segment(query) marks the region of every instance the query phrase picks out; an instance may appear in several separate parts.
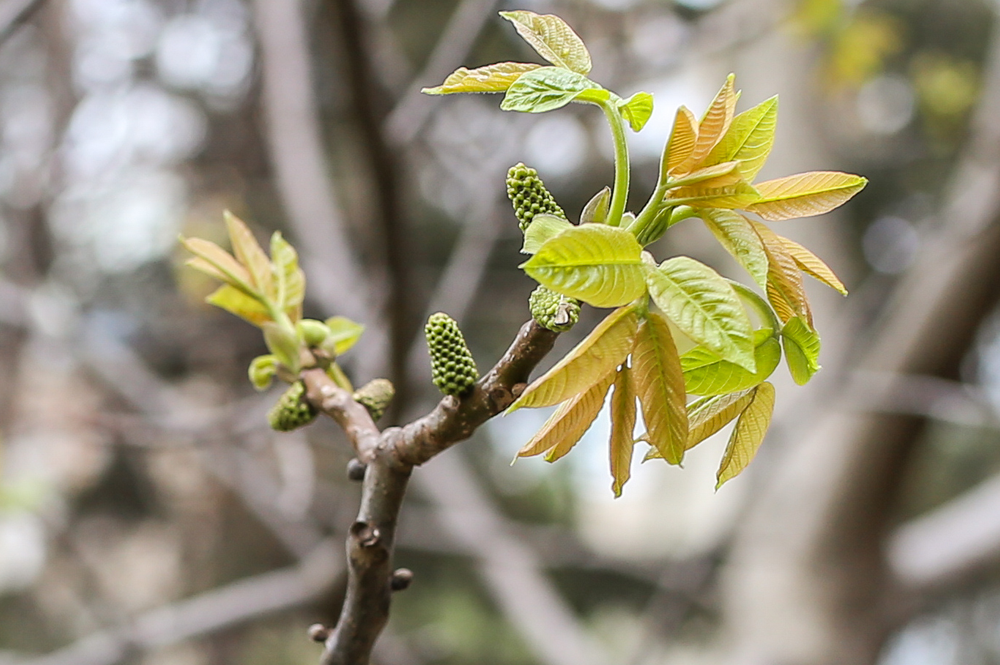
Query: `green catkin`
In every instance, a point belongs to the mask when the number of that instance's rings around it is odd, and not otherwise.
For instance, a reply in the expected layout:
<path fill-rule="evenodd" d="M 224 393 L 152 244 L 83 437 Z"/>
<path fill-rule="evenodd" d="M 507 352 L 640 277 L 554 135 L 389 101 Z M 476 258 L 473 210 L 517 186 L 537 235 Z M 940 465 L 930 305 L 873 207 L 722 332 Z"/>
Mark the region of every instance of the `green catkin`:
<path fill-rule="evenodd" d="M 536 214 L 550 214 L 566 219 L 566 215 L 550 193 L 545 187 L 536 170 L 526 166 L 521 162 L 509 169 L 506 180 L 508 197 L 511 201 L 522 232 L 526 230 Z"/>
<path fill-rule="evenodd" d="M 378 421 L 385 412 L 394 396 L 394 385 L 386 379 L 374 379 L 363 386 L 353 393 L 353 399 L 364 406 L 369 412 L 373 421 Z"/>
<path fill-rule="evenodd" d="M 317 417 L 318 412 L 308 401 L 304 399 L 306 390 L 304 383 L 296 380 L 285 392 L 271 409 L 268 414 L 269 425 L 276 431 L 288 432 L 311 423 Z"/>
<path fill-rule="evenodd" d="M 579 320 L 580 304 L 578 300 L 557 293 L 543 286 L 539 286 L 531 294 L 529 300 L 529 307 L 533 318 L 539 325 L 556 332 L 565 332 L 572 328 Z"/>
<path fill-rule="evenodd" d="M 438 312 L 430 317 L 425 327 L 425 333 L 431 360 L 432 380 L 443 394 L 457 396 L 468 392 L 475 383 L 479 376 L 473 357 L 456 322 L 446 314 Z"/>

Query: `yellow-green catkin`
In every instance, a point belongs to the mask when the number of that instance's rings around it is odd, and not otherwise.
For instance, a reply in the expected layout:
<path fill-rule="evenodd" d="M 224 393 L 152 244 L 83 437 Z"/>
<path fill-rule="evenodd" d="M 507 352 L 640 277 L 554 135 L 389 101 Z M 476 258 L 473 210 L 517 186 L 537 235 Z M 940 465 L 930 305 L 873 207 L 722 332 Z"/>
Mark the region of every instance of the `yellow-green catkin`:
<path fill-rule="evenodd" d="M 271 409 L 268 414 L 269 425 L 275 430 L 285 432 L 293 430 L 311 423 L 318 415 L 317 411 L 305 398 L 306 388 L 302 381 L 296 381 L 285 392 Z"/>
<path fill-rule="evenodd" d="M 508 196 L 513 206 L 515 214 L 518 219 L 520 229 L 524 232 L 530 224 L 536 214 L 550 214 L 566 219 L 566 215 L 539 177 L 536 170 L 526 166 L 521 162 L 509 169 L 506 180 Z"/>
<path fill-rule="evenodd" d="M 425 333 L 431 360 L 432 380 L 442 393 L 456 396 L 464 394 L 472 388 L 479 376 L 473 357 L 456 322 L 445 313 L 436 313 L 430 317 L 425 327 Z"/>

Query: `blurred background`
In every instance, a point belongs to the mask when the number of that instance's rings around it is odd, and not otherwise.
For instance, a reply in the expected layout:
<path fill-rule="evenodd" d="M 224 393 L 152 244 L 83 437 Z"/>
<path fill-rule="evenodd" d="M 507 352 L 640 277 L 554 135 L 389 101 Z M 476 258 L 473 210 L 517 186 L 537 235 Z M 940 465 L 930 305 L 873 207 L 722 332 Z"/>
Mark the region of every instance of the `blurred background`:
<path fill-rule="evenodd" d="M 507 167 L 521 160 L 537 169 L 571 218 L 612 176 L 610 137 L 598 112 L 579 105 L 541 116 L 501 113 L 497 95 L 427 98 L 418 93 L 458 67 L 537 58 L 495 12 L 513 7 L 561 15 L 584 37 L 594 57 L 594 78 L 625 96 L 643 89 L 655 94 L 655 116 L 633 142 L 635 207 L 646 200 L 677 104 L 701 113 L 731 70 L 743 91 L 740 110 L 780 93 L 777 143 L 762 178 L 833 168 L 865 174 L 872 184 L 847 207 L 822 218 L 781 223 L 780 232 L 812 248 L 839 273 L 853 293 L 847 300 L 811 282 L 826 369 L 802 389 L 779 367 L 776 421 L 757 460 L 741 478 L 713 491 L 724 434 L 692 450 L 683 469 L 638 462 L 622 499 L 611 498 L 603 417 L 572 456 L 554 465 L 511 458 L 548 414 L 524 411 L 489 423 L 471 440 L 417 470 L 401 519 L 397 563 L 415 571 L 415 584 L 395 597 L 391 623 L 374 656 L 378 665 L 865 665 L 981 665 L 1000 663 L 1000 129 L 1000 3 L 991 0 L 363 0 L 0 0 L 0 663 L 189 665 L 314 663 L 320 651 L 304 630 L 313 622 L 334 624 L 344 588 L 343 536 L 356 511 L 359 488 L 345 478 L 350 446 L 329 421 L 289 435 L 269 431 L 264 415 L 279 393 L 256 394 L 245 377 L 249 359 L 265 351 L 259 331 L 201 302 L 213 284 L 184 266 L 178 233 L 225 242 L 221 212 L 231 208 L 262 237 L 279 228 L 299 249 L 309 282 L 307 316 L 347 315 L 369 326 L 344 363 L 357 384 L 385 375 L 398 385 L 398 419 L 409 420 L 436 402 L 420 327 L 429 312 L 444 310 L 460 321 L 482 370 L 495 362 L 525 319 L 532 282 L 518 270 L 520 235 L 502 185 Z M 677 226 L 653 250 L 659 258 L 685 252 L 747 282 L 696 219 Z M 597 320 L 592 309 L 556 350 L 569 349 Z"/>

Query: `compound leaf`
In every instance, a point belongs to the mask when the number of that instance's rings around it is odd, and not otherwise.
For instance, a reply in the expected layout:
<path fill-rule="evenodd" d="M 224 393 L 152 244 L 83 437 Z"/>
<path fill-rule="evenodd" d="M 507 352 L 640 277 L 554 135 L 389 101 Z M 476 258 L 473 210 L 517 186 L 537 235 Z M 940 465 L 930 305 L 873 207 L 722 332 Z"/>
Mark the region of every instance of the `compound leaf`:
<path fill-rule="evenodd" d="M 708 229 L 729 253 L 744 267 L 761 288 L 766 288 L 768 265 L 767 255 L 761 240 L 748 220 L 743 216 L 730 210 L 718 209 L 706 209 L 699 214 Z"/>
<path fill-rule="evenodd" d="M 600 224 L 587 224 L 568 229 L 545 242 L 531 259 L 520 266 L 530 276 L 543 285 L 561 294 L 581 300 L 596 307 L 609 307 L 625 305 L 646 293 L 645 276 L 647 269 L 641 259 L 642 249 L 632 233 L 624 229 Z"/>
<path fill-rule="evenodd" d="M 633 131 L 638 132 L 643 128 L 650 118 L 653 111 L 653 95 L 647 92 L 637 92 L 629 98 L 619 103 L 618 108 L 622 115 L 627 121 Z"/>
<path fill-rule="evenodd" d="M 206 298 L 206 302 L 221 308 L 259 327 L 272 320 L 269 310 L 260 300 L 229 284 L 224 284 Z"/>
<path fill-rule="evenodd" d="M 717 489 L 743 471 L 756 455 L 769 427 L 774 405 L 775 392 L 772 384 L 765 382 L 755 388 L 750 402 L 740 414 L 735 427 L 732 433 L 717 474 Z"/>
<path fill-rule="evenodd" d="M 668 201 L 669 205 L 688 205 L 695 208 L 722 208 L 727 209 L 746 208 L 761 198 L 755 187 L 739 179 L 735 184 L 715 187 L 708 183 L 676 188 L 670 192 Z"/>
<path fill-rule="evenodd" d="M 728 130 L 733 119 L 737 96 L 734 89 L 735 76 L 730 74 L 699 124 L 697 140 L 691 154 L 685 164 L 685 170 L 689 171 L 701 165 L 717 143 L 721 140 Z"/>
<path fill-rule="evenodd" d="M 686 390 L 689 394 L 704 396 L 720 395 L 750 388 L 766 380 L 775 370 L 781 359 L 781 346 L 770 330 L 764 329 L 756 332 L 754 337 L 765 337 L 756 345 L 755 352 L 756 372 L 750 372 L 740 366 L 722 359 L 703 347 L 695 347 L 681 356 L 681 364 L 684 375 Z"/>
<path fill-rule="evenodd" d="M 778 236 L 781 242 L 801 270 L 845 296 L 849 294 L 842 281 L 834 273 L 825 262 L 803 246 L 787 238 Z"/>
<path fill-rule="evenodd" d="M 613 479 L 612 490 L 616 497 L 620 496 L 624 485 L 629 480 L 634 444 L 633 436 L 636 420 L 636 396 L 630 370 L 627 365 L 623 365 L 616 375 L 611 400 L 611 433 L 609 449 L 611 474 Z"/>
<path fill-rule="evenodd" d="M 560 67 L 541 67 L 521 75 L 508 89 L 501 106 L 503 110 L 538 113 L 554 110 L 566 105 L 583 92 L 590 89 L 601 90 L 600 86 L 583 75 Z"/>
<path fill-rule="evenodd" d="M 672 132 L 666 146 L 661 160 L 660 175 L 660 181 L 666 181 L 668 174 L 678 171 L 680 166 L 686 163 L 694 149 L 698 136 L 698 123 L 693 113 L 684 106 L 680 106 L 676 113 Z"/>
<path fill-rule="evenodd" d="M 838 172 L 809 172 L 756 184 L 762 198 L 747 209 L 770 221 L 776 221 L 822 214 L 834 209 L 845 203 L 866 186 L 868 180 L 860 176 Z"/>
<path fill-rule="evenodd" d="M 520 10 L 499 12 L 501 16 L 512 23 L 520 36 L 534 48 L 539 55 L 554 65 L 584 75 L 590 72 L 592 65 L 590 54 L 582 40 L 565 21 L 554 15 L 539 15 L 529 11 Z"/>
<path fill-rule="evenodd" d="M 188 261 L 188 265 L 214 278 L 218 279 L 240 290 L 249 295 L 259 296 L 257 289 L 252 285 L 249 271 L 230 254 L 214 243 L 200 238 L 181 238 L 181 242 L 187 250 L 195 254 L 196 258 Z"/>
<path fill-rule="evenodd" d="M 818 361 L 821 348 L 820 336 L 801 319 L 793 316 L 784 326 L 781 332 L 781 338 L 789 371 L 796 383 L 800 385 L 806 384 L 820 368 Z"/>
<path fill-rule="evenodd" d="M 535 214 L 524 235 L 524 242 L 521 252 L 527 254 L 535 254 L 545 242 L 567 230 L 574 227 L 572 223 L 561 217 L 548 214 Z"/>
<path fill-rule="evenodd" d="M 752 181 L 767 160 L 773 144 L 777 121 L 778 99 L 777 95 L 736 116 L 724 137 L 713 149 L 707 158 L 706 163 L 713 164 L 737 160 L 741 172 L 748 181 Z"/>
<path fill-rule="evenodd" d="M 749 220 L 762 243 L 768 256 L 768 275 L 766 292 L 769 300 L 783 322 L 795 316 L 800 316 L 812 326 L 812 314 L 799 267 L 778 236 L 765 225 L 754 220 Z"/>
<path fill-rule="evenodd" d="M 343 354 L 348 350 L 353 347 L 365 330 L 365 326 L 342 316 L 334 316 L 325 321 L 326 326 L 330 329 L 330 334 L 328 338 L 334 345 L 334 351 L 339 356 Z"/>
<path fill-rule="evenodd" d="M 632 354 L 632 369 L 634 385 L 641 404 L 648 440 L 670 464 L 680 464 L 685 451 L 688 428 L 685 387 L 678 354 L 667 322 L 662 315 L 652 312 L 639 325 Z"/>
<path fill-rule="evenodd" d="M 459 93 L 493 93 L 506 92 L 511 85 L 523 74 L 541 67 L 541 65 L 530 63 L 503 62 L 473 69 L 461 67 L 447 77 L 441 85 L 422 89 L 424 94 L 441 95 Z"/>
<path fill-rule="evenodd" d="M 548 451 L 554 453 L 561 452 L 560 457 L 570 450 L 587 430 L 599 414 L 606 394 L 614 378 L 614 372 L 610 371 L 592 386 L 562 403 L 542 427 L 518 453 L 517 457 L 529 457 Z"/>
<path fill-rule="evenodd" d="M 736 184 L 745 180 L 738 168 L 739 162 L 731 161 L 698 169 L 682 176 L 671 183 L 672 188 L 699 184 L 706 188 L 717 188 Z"/>
<path fill-rule="evenodd" d="M 689 337 L 727 360 L 743 367 L 749 371 L 756 371 L 754 357 L 753 332 L 750 321 L 731 285 L 711 268 L 689 257 L 676 257 L 663 262 L 658 269 L 649 271 L 647 277 L 650 294 L 657 306 Z"/>
<path fill-rule="evenodd" d="M 250 276 L 250 281 L 257 291 L 268 297 L 274 298 L 275 291 L 270 260 L 252 233 L 244 222 L 227 210 L 224 214 L 224 218 L 230 238 L 234 254 L 239 263 L 246 267 Z"/>
<path fill-rule="evenodd" d="M 743 411 L 749 403 L 755 390 L 752 388 L 729 394 L 700 398 L 687 406 L 689 430 L 686 446 L 688 450 L 719 431 Z M 650 448 L 643 461 L 662 457 L 655 448 Z"/>
<path fill-rule="evenodd" d="M 547 372 L 530 384 L 516 401 L 508 408 L 507 413 L 523 407 L 540 407 L 558 404 L 586 390 L 599 380 L 612 372 L 626 359 L 634 343 L 638 322 L 636 312 L 630 307 L 622 307 L 609 314 L 588 336 Z"/>
<path fill-rule="evenodd" d="M 274 297 L 277 304 L 289 316 L 293 323 L 301 319 L 301 312 L 305 294 L 305 277 L 303 272 L 299 267 L 297 252 L 292 245 L 283 238 L 280 232 L 276 232 L 272 235 L 270 245 L 273 268 Z"/>

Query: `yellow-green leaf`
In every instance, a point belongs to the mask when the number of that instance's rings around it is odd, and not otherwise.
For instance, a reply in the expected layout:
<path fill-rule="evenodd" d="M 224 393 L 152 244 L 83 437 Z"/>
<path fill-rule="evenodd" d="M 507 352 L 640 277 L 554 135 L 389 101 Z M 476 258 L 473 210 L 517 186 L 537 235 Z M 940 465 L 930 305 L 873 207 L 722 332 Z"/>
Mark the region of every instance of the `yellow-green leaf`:
<path fill-rule="evenodd" d="M 773 144 L 777 121 L 778 100 L 776 96 L 736 116 L 724 137 L 713 149 L 705 161 L 708 165 L 737 160 L 741 172 L 748 181 L 752 181 L 767 160 Z"/>
<path fill-rule="evenodd" d="M 270 298 L 274 298 L 275 288 L 272 277 L 271 262 L 252 233 L 244 222 L 227 210 L 224 214 L 224 218 L 236 259 L 247 268 L 250 275 L 252 285 L 261 293 Z"/>
<path fill-rule="evenodd" d="M 523 245 L 521 252 L 527 254 L 535 254 L 546 241 L 575 226 L 563 217 L 547 214 L 535 214 L 531 220 L 530 224 L 525 231 Z"/>
<path fill-rule="evenodd" d="M 605 376 L 599 379 L 590 387 L 562 403 L 542 427 L 518 453 L 517 457 L 527 457 L 549 452 L 560 457 L 566 454 L 577 442 L 587 430 L 600 412 L 605 396 L 613 381 L 615 374 L 612 370 Z"/>
<path fill-rule="evenodd" d="M 735 75 L 730 74 L 699 124 L 697 140 L 691 154 L 681 170 L 690 171 L 702 165 L 712 150 L 728 131 L 733 119 L 737 97 L 734 88 Z"/>
<path fill-rule="evenodd" d="M 782 344 L 785 352 L 786 362 L 790 373 L 797 384 L 802 385 L 808 382 L 820 368 L 818 361 L 821 348 L 820 336 L 801 319 L 793 316 L 784 326 L 781 332 Z"/>
<path fill-rule="evenodd" d="M 761 198 L 755 187 L 744 181 L 739 181 L 735 184 L 718 187 L 711 187 L 706 183 L 685 187 L 681 187 L 671 191 L 667 202 L 671 205 L 688 205 L 695 208 L 718 208 L 731 209 L 746 208 Z"/>
<path fill-rule="evenodd" d="M 212 242 L 198 238 L 181 238 L 181 242 L 186 249 L 196 255 L 197 259 L 189 260 L 188 265 L 212 277 L 221 279 L 225 282 L 249 295 L 259 294 L 251 282 L 250 272 L 231 255 L 219 246 Z"/>
<path fill-rule="evenodd" d="M 689 407 L 689 434 L 687 444 L 688 450 L 719 431 L 743 411 L 753 398 L 754 388 L 698 400 Z"/>
<path fill-rule="evenodd" d="M 501 16 L 512 23 L 520 36 L 534 48 L 544 59 L 557 66 L 585 75 L 590 72 L 592 65 L 590 54 L 580 37 L 560 18 L 554 15 L 540 15 L 524 10 L 499 12 Z"/>
<path fill-rule="evenodd" d="M 300 360 L 301 340 L 297 330 L 277 322 L 269 321 L 262 324 L 265 343 L 270 352 L 293 374 L 298 374 L 300 367 Z"/>
<path fill-rule="evenodd" d="M 682 460 L 686 446 L 688 427 L 684 381 L 679 358 L 667 321 L 658 313 L 652 312 L 640 323 L 632 355 L 632 379 L 641 404 L 649 441 L 670 464 L 679 464 Z"/>
<path fill-rule="evenodd" d="M 272 320 L 271 316 L 267 307 L 257 299 L 229 284 L 224 284 L 206 298 L 206 302 L 221 308 L 259 327 Z"/>
<path fill-rule="evenodd" d="M 629 480 L 634 443 L 634 431 L 636 420 L 636 396 L 630 370 L 627 365 L 623 365 L 616 375 L 611 402 L 611 433 L 609 450 L 611 474 L 613 479 L 612 490 L 616 497 L 620 496 L 624 485 Z"/>
<path fill-rule="evenodd" d="M 755 388 L 752 399 L 740 415 L 731 436 L 717 474 L 717 489 L 743 471 L 755 456 L 768 430 L 773 412 L 775 393 L 772 384 L 766 382 Z"/>
<path fill-rule="evenodd" d="M 647 92 L 637 92 L 626 100 L 623 100 L 618 106 L 619 110 L 630 126 L 633 131 L 638 132 L 643 128 L 649 119 L 653 111 L 653 95 Z"/>
<path fill-rule="evenodd" d="M 661 182 L 667 180 L 668 174 L 678 171 L 680 166 L 685 164 L 693 151 L 698 137 L 697 121 L 693 113 L 684 106 L 680 106 L 677 111 L 671 135 L 665 147 L 664 153 L 661 159 L 660 176 Z"/>
<path fill-rule="evenodd" d="M 299 267 L 297 253 L 293 246 L 284 239 L 280 232 L 274 232 L 271 238 L 270 246 L 273 269 L 274 299 L 277 304 L 289 317 L 294 324 L 301 319 L 302 307 L 305 296 L 305 277 L 303 272 Z"/>
<path fill-rule="evenodd" d="M 505 92 L 522 74 L 540 68 L 539 64 L 529 63 L 502 62 L 474 69 L 460 68 L 447 77 L 441 85 L 422 89 L 424 94 L 441 95 L 459 93 L 496 93 Z"/>
<path fill-rule="evenodd" d="M 688 257 L 676 257 L 662 263 L 658 269 L 649 271 L 648 280 L 650 294 L 657 306 L 689 337 L 725 359 L 737 364 L 752 372 L 756 370 L 754 356 L 753 331 L 749 318 L 731 285 L 711 268 Z"/>
<path fill-rule="evenodd" d="M 530 276 L 543 285 L 561 294 L 579 299 L 596 307 L 612 307 L 627 304 L 646 293 L 645 276 L 646 268 L 641 259 L 642 249 L 632 233 L 624 229 L 600 224 L 588 224 L 569 229 L 544 243 L 531 259 L 520 266 Z"/>
<path fill-rule="evenodd" d="M 612 312 L 583 340 L 551 369 L 528 386 L 522 394 L 508 409 L 508 413 L 523 407 L 540 407 L 558 404 L 586 390 L 603 377 L 611 373 L 625 360 L 632 348 L 639 319 L 632 307 L 623 307 Z"/>
<path fill-rule="evenodd" d="M 717 188 L 734 185 L 745 180 L 738 167 L 740 163 L 733 161 L 729 162 L 719 163 L 693 171 L 678 178 L 671 183 L 671 188 L 698 185 L 703 188 Z"/>
<path fill-rule="evenodd" d="M 762 242 L 749 221 L 742 215 L 731 210 L 717 209 L 707 209 L 699 213 L 706 226 L 727 251 L 744 267 L 761 288 L 766 288 L 768 265 L 767 255 Z"/>
<path fill-rule="evenodd" d="M 500 105 L 502 110 L 536 113 L 541 113 L 557 109 L 568 104 L 587 90 L 593 90 L 604 98 L 609 97 L 610 93 L 583 75 L 561 67 L 541 67 L 521 75 L 510 87 Z"/>
<path fill-rule="evenodd" d="M 610 187 L 605 186 L 588 202 L 581 213 L 580 224 L 595 223 L 605 223 L 610 209 L 611 193 Z M 536 215 L 533 220 L 537 219 L 538 215 Z"/>
<path fill-rule="evenodd" d="M 332 343 L 337 357 L 343 354 L 348 350 L 353 347 L 365 330 L 365 326 L 342 316 L 334 316 L 326 320 L 325 323 L 330 330 L 330 334 L 327 339 L 328 343 Z"/>
<path fill-rule="evenodd" d="M 829 286 L 843 295 L 848 295 L 848 291 L 842 282 L 829 267 L 825 262 L 803 246 L 787 238 L 778 236 L 780 240 L 801 270 L 823 283 Z"/>
<path fill-rule="evenodd" d="M 770 221 L 776 221 L 818 215 L 828 212 L 845 203 L 866 186 L 868 180 L 860 176 L 838 172 L 809 172 L 756 184 L 762 198 L 747 209 Z"/>
<path fill-rule="evenodd" d="M 775 370 L 781 359 L 781 346 L 770 329 L 762 329 L 755 332 L 757 344 L 755 350 L 756 372 L 750 372 L 736 364 L 726 361 L 703 347 L 695 347 L 681 356 L 681 364 L 684 375 L 686 390 L 689 394 L 704 396 L 720 395 L 750 388 L 766 380 Z"/>
<path fill-rule="evenodd" d="M 765 225 L 754 220 L 750 220 L 755 231 L 761 240 L 768 258 L 768 276 L 766 292 L 769 300 L 783 322 L 794 316 L 801 316 L 812 327 L 812 314 L 799 267 L 778 236 Z"/>

